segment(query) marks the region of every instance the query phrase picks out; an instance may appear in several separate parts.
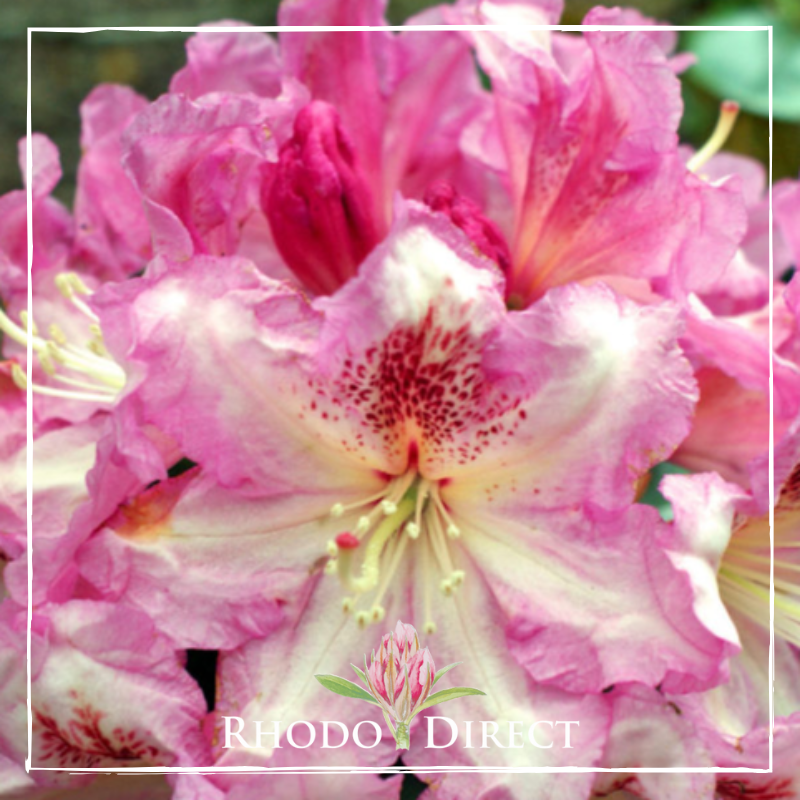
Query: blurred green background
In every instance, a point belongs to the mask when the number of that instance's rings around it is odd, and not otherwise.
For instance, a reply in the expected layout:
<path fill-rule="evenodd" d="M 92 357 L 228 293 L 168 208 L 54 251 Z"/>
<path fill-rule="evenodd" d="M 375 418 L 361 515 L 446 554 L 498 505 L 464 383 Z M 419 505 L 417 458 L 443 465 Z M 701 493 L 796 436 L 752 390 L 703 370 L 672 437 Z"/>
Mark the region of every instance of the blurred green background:
<path fill-rule="evenodd" d="M 39 33 L 32 35 L 32 128 L 48 134 L 60 147 L 65 176 L 56 194 L 68 203 L 72 196 L 75 167 L 79 156 L 78 104 L 97 82 L 125 82 L 152 99 L 166 90 L 171 74 L 184 63 L 183 41 L 187 35 L 173 33 L 97 32 L 89 34 Z M 255 24 L 276 24 L 276 0 L 135 0 L 119 3 L 101 0 L 0 0 L 0 32 L 3 69 L 0 147 L 8 156 L 0 161 L 0 193 L 20 186 L 15 143 L 25 133 L 26 105 L 26 27 L 119 26 L 192 26 L 210 20 L 239 19 Z M 694 145 L 701 144 L 713 128 L 720 99 L 727 97 L 738 100 L 744 108 L 727 148 L 768 161 L 767 86 L 767 54 L 766 33 L 689 32 L 682 35 L 681 47 L 700 54 L 701 62 L 685 74 L 684 95 L 686 110 L 681 130 L 682 139 Z M 647 14 L 679 25 L 774 25 L 774 177 L 797 176 L 800 166 L 800 0 L 633 0 L 627 4 Z M 431 3 L 415 0 L 389 0 L 389 20 L 397 24 Z M 565 23 L 579 24 L 587 10 L 598 3 L 588 0 L 566 0 Z"/>

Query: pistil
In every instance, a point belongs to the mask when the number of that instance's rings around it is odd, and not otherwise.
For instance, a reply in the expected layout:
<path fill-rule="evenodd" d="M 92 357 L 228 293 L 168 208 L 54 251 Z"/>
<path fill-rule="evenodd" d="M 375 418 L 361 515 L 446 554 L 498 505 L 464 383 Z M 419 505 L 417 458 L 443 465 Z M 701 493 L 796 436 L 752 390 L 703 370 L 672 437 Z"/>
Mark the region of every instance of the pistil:
<path fill-rule="evenodd" d="M 700 169 L 714 156 L 722 149 L 731 133 L 738 116 L 739 104 L 733 101 L 726 100 L 721 104 L 719 117 L 715 128 L 710 138 L 687 162 L 687 167 L 691 172 L 696 172 Z"/>

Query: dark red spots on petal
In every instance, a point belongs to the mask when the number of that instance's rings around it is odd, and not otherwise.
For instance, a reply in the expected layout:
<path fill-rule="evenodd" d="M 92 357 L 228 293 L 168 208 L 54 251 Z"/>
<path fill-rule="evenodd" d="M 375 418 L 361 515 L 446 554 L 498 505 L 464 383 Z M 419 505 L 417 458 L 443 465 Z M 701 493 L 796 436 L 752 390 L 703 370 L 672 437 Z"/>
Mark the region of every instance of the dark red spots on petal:
<path fill-rule="evenodd" d="M 502 447 L 526 415 L 518 410 L 521 398 L 500 390 L 485 376 L 482 361 L 489 334 L 476 332 L 472 317 L 474 310 L 469 302 L 439 300 L 416 325 L 399 325 L 382 340 L 362 353 L 351 353 L 343 361 L 337 377 L 315 381 L 313 389 L 316 400 L 310 404 L 318 419 L 329 423 L 333 403 L 346 410 L 342 418 L 353 420 L 354 429 L 347 439 L 346 450 L 368 460 L 361 451 L 367 434 L 390 458 L 404 461 L 411 468 L 421 459 L 428 464 L 467 463 L 475 460 L 489 443 Z M 325 437 L 324 428 L 317 435 Z"/>

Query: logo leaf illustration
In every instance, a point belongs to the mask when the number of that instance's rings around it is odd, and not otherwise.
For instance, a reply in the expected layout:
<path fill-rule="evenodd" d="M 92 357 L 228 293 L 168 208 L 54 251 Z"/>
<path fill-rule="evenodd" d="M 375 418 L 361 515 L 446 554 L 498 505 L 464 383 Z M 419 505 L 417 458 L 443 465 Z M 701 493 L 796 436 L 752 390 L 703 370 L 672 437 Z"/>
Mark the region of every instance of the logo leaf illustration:
<path fill-rule="evenodd" d="M 476 689 L 465 687 L 456 687 L 443 690 L 430 695 L 426 701 L 421 705 L 417 712 L 421 711 L 443 702 L 465 696 L 474 695 L 481 695 L 485 696 L 485 692 Z"/>
<path fill-rule="evenodd" d="M 366 675 L 361 669 L 357 667 L 353 664 L 351 666 L 356 673 L 367 688 L 369 685 L 367 680 Z"/>
<path fill-rule="evenodd" d="M 321 675 L 319 674 L 314 676 L 320 683 L 324 687 L 337 694 L 347 697 L 351 697 L 367 701 L 373 704 L 379 703 L 368 693 L 356 684 L 343 678 L 332 675 Z"/>
<path fill-rule="evenodd" d="M 433 685 L 447 672 L 453 668 L 463 663 L 464 662 L 454 662 L 438 670 L 434 678 Z"/>

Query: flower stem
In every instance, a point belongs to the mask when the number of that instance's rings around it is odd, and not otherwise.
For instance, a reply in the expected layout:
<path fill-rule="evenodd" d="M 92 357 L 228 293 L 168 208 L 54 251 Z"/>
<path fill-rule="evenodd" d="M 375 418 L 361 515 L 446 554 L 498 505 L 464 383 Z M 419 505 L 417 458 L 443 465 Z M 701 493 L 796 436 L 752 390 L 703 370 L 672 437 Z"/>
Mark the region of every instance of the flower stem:
<path fill-rule="evenodd" d="M 408 726 L 406 723 L 398 723 L 395 731 L 396 749 L 400 750 L 409 748 L 410 744 Z"/>

